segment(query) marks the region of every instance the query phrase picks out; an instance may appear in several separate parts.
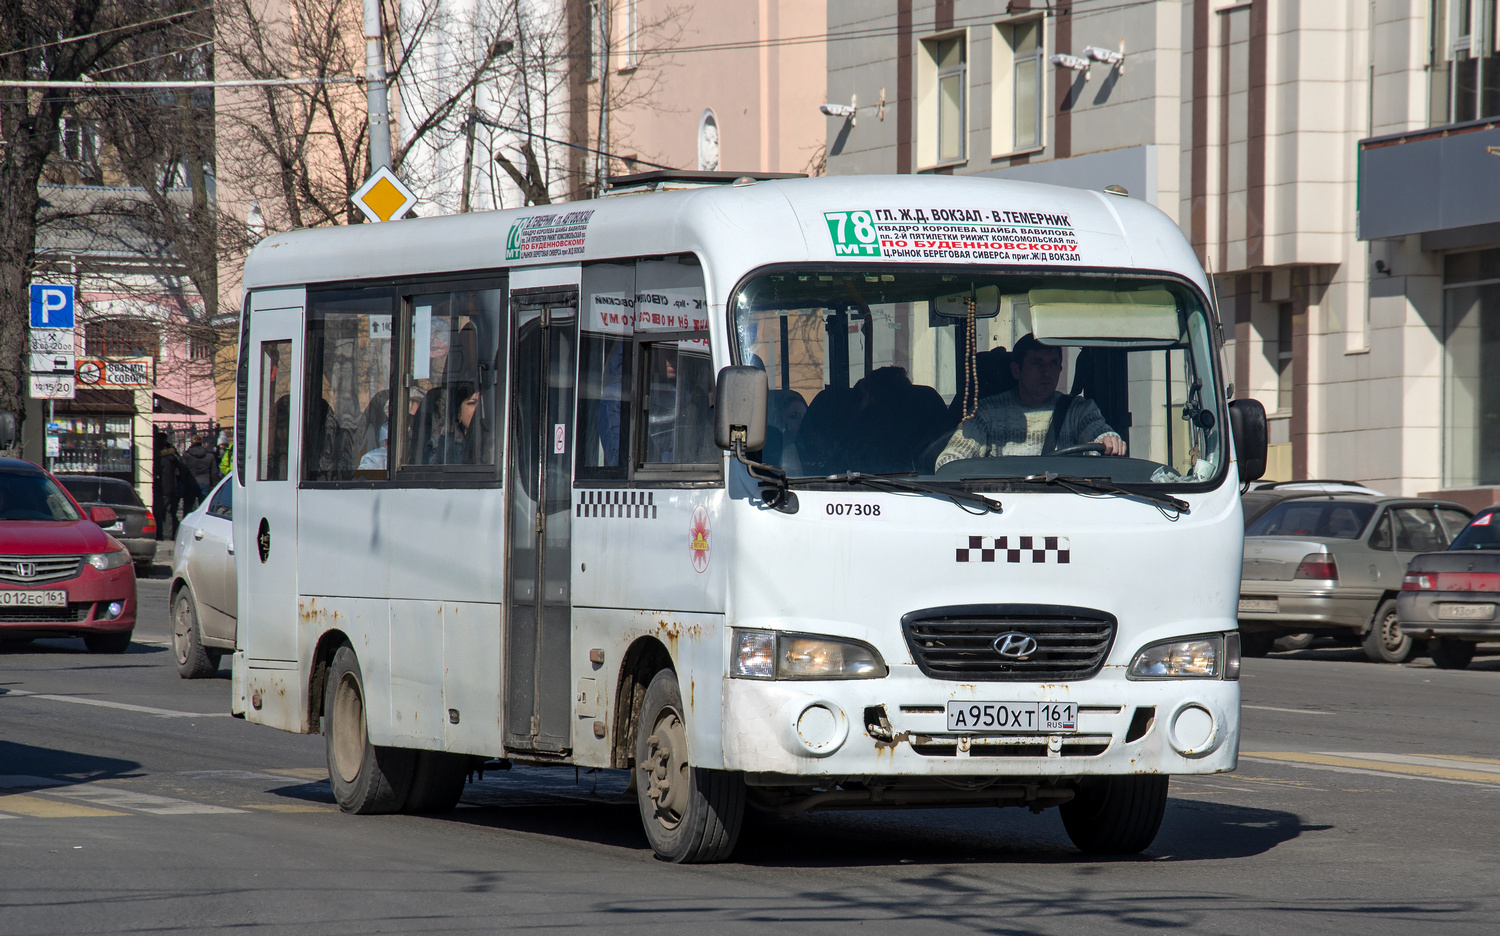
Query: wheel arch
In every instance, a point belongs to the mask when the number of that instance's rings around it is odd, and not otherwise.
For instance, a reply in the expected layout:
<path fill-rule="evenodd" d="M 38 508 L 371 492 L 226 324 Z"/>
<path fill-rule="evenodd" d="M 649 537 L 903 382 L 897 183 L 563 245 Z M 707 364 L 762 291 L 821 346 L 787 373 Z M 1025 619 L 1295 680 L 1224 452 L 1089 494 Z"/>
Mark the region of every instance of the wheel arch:
<path fill-rule="evenodd" d="M 308 690 L 308 703 L 305 721 L 307 734 L 315 734 L 321 732 L 322 701 L 329 671 L 334 655 L 341 646 L 353 643 L 343 631 L 331 628 L 319 637 L 310 662 Z"/>
<path fill-rule="evenodd" d="M 647 687 L 656 674 L 665 669 L 677 672 L 672 656 L 666 646 L 655 637 L 643 636 L 634 641 L 626 651 L 619 671 L 615 697 L 611 751 L 611 767 L 628 768 L 633 760 L 633 743 Z"/>

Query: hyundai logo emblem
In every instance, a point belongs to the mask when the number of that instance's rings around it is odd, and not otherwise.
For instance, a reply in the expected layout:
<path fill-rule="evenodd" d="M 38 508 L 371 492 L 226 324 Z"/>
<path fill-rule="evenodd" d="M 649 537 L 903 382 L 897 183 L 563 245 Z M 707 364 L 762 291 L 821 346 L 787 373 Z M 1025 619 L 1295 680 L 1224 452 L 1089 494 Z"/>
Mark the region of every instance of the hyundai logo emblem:
<path fill-rule="evenodd" d="M 16 572 L 18 577 L 23 578 L 31 578 L 35 576 L 36 572 L 36 567 L 34 562 L 19 562 L 16 566 Z"/>
<path fill-rule="evenodd" d="M 996 652 L 1003 657 L 1020 660 L 1029 656 L 1037 650 L 1038 646 L 1037 641 L 1029 635 L 1018 632 L 1008 632 L 1000 635 L 993 641 L 992 645 Z"/>

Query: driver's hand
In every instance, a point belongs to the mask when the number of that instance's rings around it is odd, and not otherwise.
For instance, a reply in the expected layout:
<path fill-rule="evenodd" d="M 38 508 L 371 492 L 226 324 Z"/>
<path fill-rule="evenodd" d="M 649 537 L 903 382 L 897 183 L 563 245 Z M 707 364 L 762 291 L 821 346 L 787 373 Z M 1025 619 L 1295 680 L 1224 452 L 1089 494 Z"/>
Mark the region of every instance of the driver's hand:
<path fill-rule="evenodd" d="M 1126 453 L 1126 443 L 1122 438 L 1116 435 L 1111 434 L 1099 437 L 1096 441 L 1104 446 L 1105 450 L 1105 454 L 1115 456 L 1124 456 Z"/>

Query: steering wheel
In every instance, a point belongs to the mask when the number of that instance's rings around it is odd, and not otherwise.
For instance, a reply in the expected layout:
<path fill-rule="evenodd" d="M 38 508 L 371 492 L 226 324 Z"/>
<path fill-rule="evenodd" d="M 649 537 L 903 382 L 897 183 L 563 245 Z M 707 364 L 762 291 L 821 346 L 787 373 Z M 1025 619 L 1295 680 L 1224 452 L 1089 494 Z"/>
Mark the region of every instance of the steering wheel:
<path fill-rule="evenodd" d="M 1080 444 L 1054 450 L 1050 455 L 1057 456 L 1074 455 L 1092 453 L 1101 455 L 1106 454 L 1106 448 L 1104 444 L 1095 442 Z"/>

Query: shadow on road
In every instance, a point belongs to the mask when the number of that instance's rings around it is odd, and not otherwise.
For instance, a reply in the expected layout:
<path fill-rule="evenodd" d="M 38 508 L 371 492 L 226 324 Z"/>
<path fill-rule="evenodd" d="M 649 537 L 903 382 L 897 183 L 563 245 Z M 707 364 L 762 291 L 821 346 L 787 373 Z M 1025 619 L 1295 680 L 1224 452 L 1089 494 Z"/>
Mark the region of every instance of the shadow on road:
<path fill-rule="evenodd" d="M 41 747 L 0 740 L 0 774 L 8 776 L 36 777 L 57 780 L 67 783 L 83 783 L 141 775 L 139 762 L 58 749 Z"/>
<path fill-rule="evenodd" d="M 89 655 L 82 637 L 78 638 L 40 638 L 33 640 L 23 640 L 10 639 L 0 640 L 0 655 L 8 656 L 31 655 Z M 167 647 L 141 643 L 137 641 L 131 643 L 126 653 L 130 655 L 157 654 L 167 652 Z"/>

